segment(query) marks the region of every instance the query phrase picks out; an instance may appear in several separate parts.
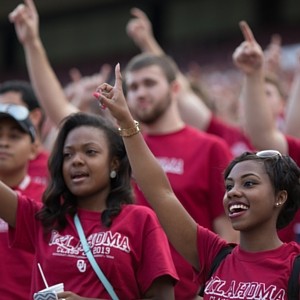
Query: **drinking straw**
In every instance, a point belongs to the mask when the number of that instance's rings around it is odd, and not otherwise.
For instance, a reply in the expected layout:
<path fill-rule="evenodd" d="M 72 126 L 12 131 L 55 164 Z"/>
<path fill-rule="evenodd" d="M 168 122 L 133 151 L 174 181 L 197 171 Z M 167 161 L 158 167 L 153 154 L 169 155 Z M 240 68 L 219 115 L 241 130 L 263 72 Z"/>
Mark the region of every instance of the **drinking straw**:
<path fill-rule="evenodd" d="M 40 263 L 38 263 L 38 266 L 41 276 L 46 287 L 47 289 L 49 287 L 44 275 L 44 274 L 41 267 Z"/>

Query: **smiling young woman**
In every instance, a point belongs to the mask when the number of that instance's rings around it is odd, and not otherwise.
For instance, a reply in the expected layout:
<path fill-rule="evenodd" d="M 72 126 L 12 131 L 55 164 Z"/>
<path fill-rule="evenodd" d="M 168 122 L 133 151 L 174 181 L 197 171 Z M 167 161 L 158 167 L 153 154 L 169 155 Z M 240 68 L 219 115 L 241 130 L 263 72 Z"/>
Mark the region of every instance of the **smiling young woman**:
<path fill-rule="evenodd" d="M 155 211 L 170 241 L 178 252 L 197 270 L 199 283 L 205 284 L 204 299 L 217 298 L 244 299 L 254 298 L 275 299 L 287 299 L 288 283 L 295 258 L 300 253 L 300 246 L 295 242 L 284 243 L 280 240 L 277 230 L 286 227 L 292 220 L 300 206 L 300 170 L 296 163 L 288 156 L 272 150 L 261 152 L 246 152 L 232 160 L 224 172 L 226 191 L 224 198 L 224 208 L 231 221 L 234 228 L 240 231 L 240 242 L 222 262 L 213 275 L 209 277 L 211 264 L 221 249 L 228 246 L 227 242 L 214 233 L 196 223 L 183 207 L 174 193 L 163 170 L 147 146 L 140 133 L 129 137 L 123 138 L 134 176 L 144 195 Z M 103 96 L 101 100 L 115 118 L 122 128 L 126 128 L 133 124 L 133 118 L 130 113 L 123 93 L 121 74 L 117 65 L 116 70 L 116 82 L 114 87 L 108 87 L 112 92 L 109 97 Z"/>

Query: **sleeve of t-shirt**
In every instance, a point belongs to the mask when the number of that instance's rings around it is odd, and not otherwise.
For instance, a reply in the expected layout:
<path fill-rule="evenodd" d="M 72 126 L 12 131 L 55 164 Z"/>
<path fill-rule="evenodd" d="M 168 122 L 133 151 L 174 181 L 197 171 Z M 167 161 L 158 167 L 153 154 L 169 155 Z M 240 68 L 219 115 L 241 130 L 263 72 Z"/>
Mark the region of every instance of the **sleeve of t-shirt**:
<path fill-rule="evenodd" d="M 9 227 L 9 242 L 10 246 L 24 250 L 28 252 L 35 253 L 36 228 L 37 220 L 36 222 L 35 215 L 38 210 L 39 210 L 40 206 L 34 201 L 18 192 L 18 202 L 16 220 L 16 224 L 15 228 Z"/>
<path fill-rule="evenodd" d="M 206 132 L 210 134 L 214 134 L 221 137 L 225 136 L 227 133 L 226 126 L 217 118 L 213 115 L 212 116 L 210 120 L 210 121 L 206 130 Z"/>
<path fill-rule="evenodd" d="M 245 151 L 254 151 L 254 147 L 250 141 L 250 140 L 239 127 L 236 127 L 229 124 L 214 116 L 213 116 L 210 121 L 209 125 L 206 131 L 207 133 L 216 135 L 224 139 L 230 148 L 233 155 L 236 156 L 240 154 Z"/>
<path fill-rule="evenodd" d="M 300 166 L 300 139 L 290 136 L 286 135 L 285 137 L 288 145 L 288 153 L 290 157 L 292 157 L 295 162 Z"/>
<path fill-rule="evenodd" d="M 209 271 L 210 271 L 211 266 L 214 259 L 221 248 L 227 245 L 226 241 L 221 238 L 213 232 L 199 225 L 198 224 L 197 231 L 197 246 L 199 261 L 200 269 L 198 273 L 197 279 L 200 284 L 204 284 Z"/>
<path fill-rule="evenodd" d="M 163 230 L 160 225 L 156 216 L 150 209 L 149 214 L 145 222 L 144 227 L 143 240 L 138 242 L 143 246 L 141 261 L 139 265 L 137 276 L 142 293 L 145 293 L 149 288 L 155 279 L 164 275 L 168 275 L 174 279 L 174 285 L 177 281 L 178 277 L 172 258 L 170 251 L 169 244 L 166 236 Z"/>

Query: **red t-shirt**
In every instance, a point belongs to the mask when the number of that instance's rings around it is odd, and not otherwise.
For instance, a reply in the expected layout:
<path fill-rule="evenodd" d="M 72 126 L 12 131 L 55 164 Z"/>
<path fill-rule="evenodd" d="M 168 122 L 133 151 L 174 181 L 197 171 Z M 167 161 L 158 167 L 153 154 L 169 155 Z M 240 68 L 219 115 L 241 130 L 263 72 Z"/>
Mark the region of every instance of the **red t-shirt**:
<path fill-rule="evenodd" d="M 30 299 L 31 274 L 34 256 L 32 254 L 19 249 L 9 248 L 8 241 L 8 227 L 7 223 L 0 219 L 0 279 L 0 299 L 11 299 L 26 300 Z M 31 181 L 28 175 L 23 181 L 19 187 L 14 189 L 28 196 L 34 200 L 40 202 L 42 197 L 42 194 L 44 190 L 44 186 Z"/>
<path fill-rule="evenodd" d="M 166 173 L 176 196 L 196 222 L 209 229 L 213 230 L 213 223 L 214 219 L 224 214 L 223 201 L 222 202 L 225 190 L 222 173 L 232 158 L 230 151 L 226 143 L 218 137 L 200 131 L 190 126 L 186 126 L 181 130 L 170 134 L 154 135 L 150 135 L 144 134 L 144 138 L 151 151 L 158 160 Z M 199 287 L 198 283 L 194 281 L 195 275 L 192 268 L 171 245 L 172 256 L 180 279 L 179 283 L 175 287 L 175 295 L 177 300 L 186 299 L 193 299 L 197 292 Z M 135 186 L 135 190 L 138 204 L 149 206 L 139 188 Z"/>
<path fill-rule="evenodd" d="M 224 139 L 230 148 L 233 156 L 237 156 L 241 154 L 246 151 L 252 151 L 256 148 L 252 145 L 248 137 L 243 133 L 241 129 L 237 127 L 231 126 L 223 121 L 214 116 L 212 116 L 208 127 L 206 130 L 207 133 L 216 135 Z"/>
<path fill-rule="evenodd" d="M 110 229 L 101 225 L 101 213 L 83 210 L 79 210 L 78 214 L 86 237 L 96 261 L 111 284 L 120 299 L 140 299 L 156 278 L 166 275 L 173 278 L 176 283 L 177 276 L 168 245 L 168 241 L 164 232 L 161 227 L 155 214 L 151 209 L 136 205 L 125 205 L 119 215 L 115 217 Z M 41 265 L 48 285 L 52 285 L 63 282 L 65 291 L 71 291 L 83 297 L 109 299 L 108 294 L 89 262 L 83 250 L 73 219 L 67 215 L 67 227 L 59 232 L 54 230 L 45 238 L 41 224 L 33 217 L 39 208 L 37 204 L 24 197 L 19 197 L 16 228 L 10 230 L 10 241 L 14 247 L 21 247 L 35 253 L 35 261 Z M 41 275 L 36 264 L 33 268 L 33 278 L 32 293 L 45 288 Z"/>
<path fill-rule="evenodd" d="M 28 173 L 31 177 L 33 182 L 36 182 L 40 184 L 44 184 L 46 186 L 48 181 L 49 175 L 48 170 L 48 166 L 49 152 L 45 150 L 39 153 L 35 159 L 30 161 L 28 167 Z"/>
<path fill-rule="evenodd" d="M 294 259 L 300 253 L 300 246 L 294 242 L 284 244 L 277 249 L 255 253 L 243 251 L 238 244 L 232 251 L 221 263 L 211 278 L 207 281 L 204 296 L 204 300 L 219 299 L 228 299 L 232 300 L 249 299 L 264 299 L 268 300 L 275 299 L 287 300 L 286 293 L 288 284 L 288 280 L 290 276 Z M 203 283 L 207 276 L 214 258 L 218 252 L 226 243 L 216 235 L 200 226 L 198 226 L 197 239 L 198 255 L 201 268 L 199 275 L 199 281 Z"/>
<path fill-rule="evenodd" d="M 280 237 L 282 241 L 287 242 L 295 240 L 299 243 L 300 243 L 300 234 L 299 230 L 300 224 L 300 211 L 299 209 L 295 217 L 291 223 L 286 227 L 280 230 L 279 231 L 279 237 Z M 289 155 L 297 164 L 300 168 L 300 139 L 290 136 L 286 136 L 286 140 L 288 145 L 288 153 Z"/>

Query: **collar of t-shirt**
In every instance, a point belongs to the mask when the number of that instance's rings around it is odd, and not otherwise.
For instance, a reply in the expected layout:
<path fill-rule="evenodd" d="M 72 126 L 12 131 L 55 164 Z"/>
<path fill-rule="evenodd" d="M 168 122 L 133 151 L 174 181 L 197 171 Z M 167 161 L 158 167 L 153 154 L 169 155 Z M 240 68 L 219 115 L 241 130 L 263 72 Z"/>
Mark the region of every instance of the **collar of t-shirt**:
<path fill-rule="evenodd" d="M 13 187 L 14 190 L 24 191 L 29 186 L 31 179 L 31 177 L 27 174 L 23 179 L 20 184 L 16 187 Z"/>

